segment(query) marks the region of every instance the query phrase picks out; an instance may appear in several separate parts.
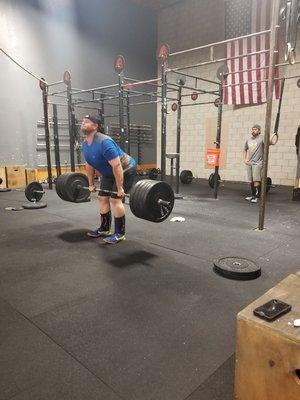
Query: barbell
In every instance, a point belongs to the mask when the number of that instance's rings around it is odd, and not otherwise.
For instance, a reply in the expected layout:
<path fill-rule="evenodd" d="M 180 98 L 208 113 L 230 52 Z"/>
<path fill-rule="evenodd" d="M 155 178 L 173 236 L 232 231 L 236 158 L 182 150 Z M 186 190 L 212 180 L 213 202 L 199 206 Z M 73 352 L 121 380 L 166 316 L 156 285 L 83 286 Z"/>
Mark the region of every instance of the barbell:
<path fill-rule="evenodd" d="M 132 188 L 130 194 L 125 194 L 125 196 L 129 198 L 129 203 L 131 211 L 136 217 L 158 223 L 164 221 L 172 212 L 174 205 L 174 193 L 170 185 L 165 182 L 150 180 L 139 180 Z M 88 185 L 88 180 L 87 176 L 81 173 L 70 173 L 60 175 L 56 182 L 56 191 L 59 197 L 66 201 L 77 203 L 90 201 L 90 193 Z M 109 191 L 98 188 L 97 190 L 110 194 L 118 194 L 115 192 Z"/>
<path fill-rule="evenodd" d="M 42 198 L 45 193 L 42 186 L 39 182 L 33 181 L 26 186 L 25 190 L 23 189 L 22 189 L 0 188 L 0 192 L 8 192 L 13 190 L 16 191 L 25 191 L 25 196 L 29 202 L 39 202 Z M 0 184 L 2 180 L 0 177 Z"/>

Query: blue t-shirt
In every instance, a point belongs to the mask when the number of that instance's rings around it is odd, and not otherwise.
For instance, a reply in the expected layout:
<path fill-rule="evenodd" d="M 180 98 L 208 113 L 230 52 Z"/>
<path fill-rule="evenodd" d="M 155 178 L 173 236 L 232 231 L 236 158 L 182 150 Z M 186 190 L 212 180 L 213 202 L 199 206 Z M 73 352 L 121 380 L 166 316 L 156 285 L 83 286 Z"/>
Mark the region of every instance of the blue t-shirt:
<path fill-rule="evenodd" d="M 132 166 L 136 165 L 135 159 L 129 156 L 129 165 L 124 165 L 124 160 L 127 154 L 116 144 L 113 139 L 106 135 L 99 132 L 95 137 L 91 145 L 88 145 L 87 141 L 85 140 L 82 145 L 83 152 L 86 162 L 98 171 L 104 176 L 113 176 L 113 171 L 111 166 L 108 162 L 119 156 L 124 169 L 128 168 Z"/>

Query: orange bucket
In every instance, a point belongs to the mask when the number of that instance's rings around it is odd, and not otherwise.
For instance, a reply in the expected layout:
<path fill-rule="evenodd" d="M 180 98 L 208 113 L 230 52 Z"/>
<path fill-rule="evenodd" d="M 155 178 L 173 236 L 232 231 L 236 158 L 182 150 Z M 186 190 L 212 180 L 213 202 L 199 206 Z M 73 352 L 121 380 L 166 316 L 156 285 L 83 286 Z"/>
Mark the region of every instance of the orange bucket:
<path fill-rule="evenodd" d="M 207 164 L 211 166 L 219 166 L 220 154 L 220 149 L 212 148 L 206 150 L 206 156 Z"/>

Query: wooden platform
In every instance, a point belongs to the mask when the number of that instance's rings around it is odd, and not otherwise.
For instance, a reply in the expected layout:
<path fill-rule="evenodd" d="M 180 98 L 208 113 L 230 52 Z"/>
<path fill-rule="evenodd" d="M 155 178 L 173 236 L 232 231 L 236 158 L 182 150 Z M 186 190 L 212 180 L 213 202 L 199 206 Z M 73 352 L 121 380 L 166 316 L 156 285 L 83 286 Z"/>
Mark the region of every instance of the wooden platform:
<path fill-rule="evenodd" d="M 289 276 L 238 314 L 237 319 L 237 341 L 235 383 L 235 400 L 300 400 L 300 328 L 293 327 L 293 320 L 300 318 L 300 276 L 295 274 Z M 268 322 L 253 315 L 253 310 L 272 299 L 279 299 L 291 305 L 293 310 L 272 322 Z"/>

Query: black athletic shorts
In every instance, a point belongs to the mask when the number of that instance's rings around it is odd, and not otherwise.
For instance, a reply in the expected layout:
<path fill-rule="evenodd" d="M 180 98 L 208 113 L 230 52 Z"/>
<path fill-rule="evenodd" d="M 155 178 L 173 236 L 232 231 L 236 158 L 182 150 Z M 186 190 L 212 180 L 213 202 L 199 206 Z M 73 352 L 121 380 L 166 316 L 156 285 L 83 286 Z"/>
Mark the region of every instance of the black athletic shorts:
<path fill-rule="evenodd" d="M 110 177 L 101 176 L 101 180 L 100 185 L 100 189 L 98 195 L 101 196 L 109 196 L 113 198 L 117 198 L 117 195 L 113 194 L 111 195 L 108 193 L 101 191 L 105 190 L 113 192 L 117 192 L 117 189 L 115 180 L 114 176 Z M 130 190 L 133 185 L 135 177 L 137 173 L 136 165 L 126 169 L 126 171 L 124 171 L 124 179 L 123 186 L 125 193 L 129 193 Z"/>

